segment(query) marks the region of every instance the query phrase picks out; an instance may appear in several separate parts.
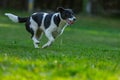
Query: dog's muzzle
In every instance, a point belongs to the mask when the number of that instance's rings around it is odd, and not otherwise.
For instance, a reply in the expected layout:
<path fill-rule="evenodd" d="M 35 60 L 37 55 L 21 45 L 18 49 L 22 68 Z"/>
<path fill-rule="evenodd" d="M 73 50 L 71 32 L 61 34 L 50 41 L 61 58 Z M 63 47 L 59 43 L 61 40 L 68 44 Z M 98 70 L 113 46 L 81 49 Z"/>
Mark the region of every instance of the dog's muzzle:
<path fill-rule="evenodd" d="M 74 17 L 73 18 L 69 18 L 65 21 L 70 25 L 73 24 L 76 20 L 76 18 Z"/>

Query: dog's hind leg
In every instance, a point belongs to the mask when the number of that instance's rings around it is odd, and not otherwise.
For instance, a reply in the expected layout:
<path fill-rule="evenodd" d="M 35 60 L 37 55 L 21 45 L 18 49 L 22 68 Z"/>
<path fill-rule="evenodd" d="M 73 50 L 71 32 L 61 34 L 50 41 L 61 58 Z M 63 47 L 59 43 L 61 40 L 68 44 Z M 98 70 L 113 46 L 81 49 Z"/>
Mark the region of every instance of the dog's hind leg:
<path fill-rule="evenodd" d="M 34 26 L 30 25 L 31 29 L 33 30 L 32 37 L 33 43 L 35 48 L 40 48 L 38 47 L 39 41 L 38 40 L 39 38 L 37 34 L 38 26 Z M 40 37 L 40 34 L 39 35 Z"/>
<path fill-rule="evenodd" d="M 38 37 L 37 39 L 36 33 L 35 31 L 32 38 L 33 42 L 35 48 L 39 48 L 38 43 L 39 45 Z"/>
<path fill-rule="evenodd" d="M 32 37 L 33 43 L 35 48 L 40 48 L 38 47 L 39 41 L 39 37 L 37 37 L 41 35 L 41 33 L 39 31 L 39 27 L 37 23 L 31 18 L 30 19 L 30 26 L 29 26 L 31 30 L 32 28 Z"/>
<path fill-rule="evenodd" d="M 36 33 L 36 36 L 37 40 L 41 40 L 43 33 L 44 32 L 40 29 L 38 29 Z"/>
<path fill-rule="evenodd" d="M 34 47 L 36 48 L 40 48 L 38 47 L 39 41 L 38 40 L 38 36 L 36 36 L 38 28 L 37 24 L 31 20 L 31 21 L 28 20 L 25 25 L 26 25 L 26 30 L 30 33 L 31 33 L 32 36 L 31 37 L 33 41 Z"/>
<path fill-rule="evenodd" d="M 33 41 L 34 47 L 36 48 L 40 48 L 38 47 L 39 41 L 38 41 L 36 36 L 37 28 L 37 27 L 33 25 L 30 24 L 32 23 L 28 20 L 25 25 L 26 25 L 26 30 L 30 33 L 31 33 L 32 36 L 31 37 Z"/>
<path fill-rule="evenodd" d="M 39 48 L 38 43 L 39 45 L 39 42 L 36 38 L 35 36 L 32 37 L 33 43 L 35 48 Z"/>
<path fill-rule="evenodd" d="M 36 36 L 34 37 L 38 40 L 42 40 L 41 39 L 43 35 L 43 31 L 41 29 L 37 29 Z M 40 43 L 35 43 L 38 44 Z M 39 47 L 38 46 L 38 48 L 39 48 Z"/>

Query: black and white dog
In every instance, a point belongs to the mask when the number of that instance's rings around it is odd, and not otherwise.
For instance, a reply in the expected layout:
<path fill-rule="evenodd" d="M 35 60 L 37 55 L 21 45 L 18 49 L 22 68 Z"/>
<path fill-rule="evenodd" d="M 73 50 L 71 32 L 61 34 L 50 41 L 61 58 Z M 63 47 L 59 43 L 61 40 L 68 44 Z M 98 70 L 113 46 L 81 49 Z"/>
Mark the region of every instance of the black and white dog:
<path fill-rule="evenodd" d="M 24 17 L 26 18 L 19 17 L 10 13 L 5 13 L 5 15 L 9 17 L 13 22 L 25 23 L 26 27 L 26 30 L 32 34 L 32 38 L 34 45 L 35 48 L 40 48 L 38 47 L 39 41 L 39 40 L 42 36 L 42 35 L 44 32 L 47 38 L 48 38 L 48 42 L 41 47 L 44 48 L 45 48 L 51 45 L 54 41 L 56 37 L 62 34 L 65 28 L 69 25 L 73 24 L 76 19 L 77 18 L 73 15 L 73 11 L 70 9 L 65 9 L 61 7 L 60 7 L 56 10 L 59 12 L 53 13 L 48 13 L 40 12 L 34 13 L 29 17 Z"/>

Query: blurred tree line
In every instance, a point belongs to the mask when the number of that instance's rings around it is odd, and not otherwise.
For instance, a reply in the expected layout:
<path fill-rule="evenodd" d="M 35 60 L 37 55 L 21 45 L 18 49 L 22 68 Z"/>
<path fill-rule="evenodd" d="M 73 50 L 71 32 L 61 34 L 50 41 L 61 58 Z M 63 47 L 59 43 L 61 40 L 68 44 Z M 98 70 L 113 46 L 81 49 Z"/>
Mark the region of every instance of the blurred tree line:
<path fill-rule="evenodd" d="M 34 0 L 34 9 L 37 10 L 54 10 L 58 7 L 62 7 L 71 8 L 75 10 L 73 11 L 80 12 L 82 9 L 82 0 L 72 0 L 74 1 L 66 0 Z M 14 8 L 13 9 L 27 10 L 28 8 L 27 9 L 28 5 L 28 1 L 30 0 L 1 0 L 0 3 L 1 8 L 0 6 L 0 8 L 10 9 Z"/>
<path fill-rule="evenodd" d="M 85 10 L 83 10 L 92 15 L 95 14 L 102 14 L 100 13 L 104 14 L 108 14 L 106 15 L 111 14 L 115 14 L 116 16 L 116 14 L 120 15 L 120 0 L 83 0 L 84 2 L 84 6 Z"/>
<path fill-rule="evenodd" d="M 47 9 L 54 10 L 58 7 L 72 8 L 75 12 L 79 12 L 82 11 L 82 0 L 35 0 L 35 8 L 39 9 L 39 8 L 43 9 Z"/>
<path fill-rule="evenodd" d="M 108 13 L 116 14 L 120 14 L 120 0 L 34 0 L 34 10 L 55 10 L 57 7 L 61 6 L 67 8 L 71 8 L 77 13 L 82 12 L 86 12 L 90 14 L 96 14 L 101 13 L 110 14 Z M 7 9 L 13 9 L 11 8 L 20 10 L 22 9 L 23 10 L 27 10 L 28 8 L 28 0 L 1 0 L 0 3 L 0 8 Z"/>
<path fill-rule="evenodd" d="M 21 9 L 26 10 L 27 8 L 27 0 L 0 0 L 0 8 L 7 9 Z"/>

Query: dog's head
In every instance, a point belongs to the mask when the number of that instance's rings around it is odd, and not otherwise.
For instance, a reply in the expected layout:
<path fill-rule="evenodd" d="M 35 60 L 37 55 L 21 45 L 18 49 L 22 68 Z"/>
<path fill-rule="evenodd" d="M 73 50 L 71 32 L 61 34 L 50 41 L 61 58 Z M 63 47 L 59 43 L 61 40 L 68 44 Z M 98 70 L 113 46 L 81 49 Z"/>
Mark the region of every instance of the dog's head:
<path fill-rule="evenodd" d="M 65 9 L 61 7 L 60 7 L 57 9 L 60 13 L 61 18 L 66 21 L 69 25 L 73 24 L 76 19 L 77 18 L 73 15 L 73 11 L 70 9 Z"/>

